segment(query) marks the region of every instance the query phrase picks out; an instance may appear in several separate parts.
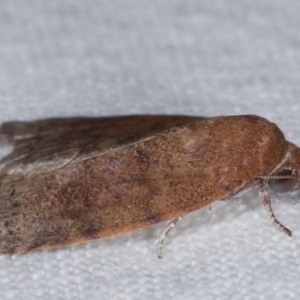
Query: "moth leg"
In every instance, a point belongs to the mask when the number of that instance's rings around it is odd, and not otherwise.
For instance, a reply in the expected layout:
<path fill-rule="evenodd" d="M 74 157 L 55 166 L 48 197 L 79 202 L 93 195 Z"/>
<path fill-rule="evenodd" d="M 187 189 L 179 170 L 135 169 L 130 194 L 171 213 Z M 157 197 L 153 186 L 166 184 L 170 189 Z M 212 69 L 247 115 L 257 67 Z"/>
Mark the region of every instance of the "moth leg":
<path fill-rule="evenodd" d="M 167 227 L 162 233 L 159 238 L 157 246 L 157 252 L 158 258 L 162 258 L 163 257 L 162 250 L 163 245 L 165 238 L 170 231 L 176 224 L 181 218 L 177 218 L 175 219 L 174 219 L 169 223 Z"/>
<path fill-rule="evenodd" d="M 292 236 L 292 231 L 287 228 L 278 221 L 274 214 L 272 209 L 271 204 L 270 198 L 268 194 L 265 181 L 261 179 L 259 179 L 258 182 L 258 190 L 260 199 L 263 205 L 266 209 L 272 221 L 276 226 L 278 228 L 282 231 L 289 236 Z"/>

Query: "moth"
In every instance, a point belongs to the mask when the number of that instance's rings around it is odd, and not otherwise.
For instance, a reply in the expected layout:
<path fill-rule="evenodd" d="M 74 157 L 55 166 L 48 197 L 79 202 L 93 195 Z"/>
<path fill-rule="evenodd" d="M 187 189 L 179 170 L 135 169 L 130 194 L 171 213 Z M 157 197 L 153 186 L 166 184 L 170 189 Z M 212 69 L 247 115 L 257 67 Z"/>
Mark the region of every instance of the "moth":
<path fill-rule="evenodd" d="M 115 117 L 51 119 L 28 122 L 10 122 L 2 124 L 0 128 L 0 141 L 14 144 L 13 152 L 1 160 L 0 183 L 0 253 L 22 253 L 35 249 L 44 249 L 63 246 L 122 233 L 130 231 L 168 220 L 172 221 L 160 237 L 157 250 L 158 256 L 162 256 L 162 244 L 167 233 L 175 224 L 180 217 L 210 204 L 218 200 L 225 200 L 253 186 L 257 188 L 260 199 L 276 226 L 289 236 L 293 233 L 277 220 L 272 210 L 267 186 L 279 194 L 299 189 L 300 148 L 287 141 L 279 128 L 274 124 L 261 117 L 253 115 L 206 117 L 153 115 Z"/>

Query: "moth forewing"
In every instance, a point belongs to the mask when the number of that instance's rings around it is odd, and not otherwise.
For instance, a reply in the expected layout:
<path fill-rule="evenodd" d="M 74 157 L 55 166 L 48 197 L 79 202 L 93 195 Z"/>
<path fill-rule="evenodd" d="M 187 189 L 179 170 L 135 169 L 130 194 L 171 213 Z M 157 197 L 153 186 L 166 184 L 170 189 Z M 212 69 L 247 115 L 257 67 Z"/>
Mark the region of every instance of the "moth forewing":
<path fill-rule="evenodd" d="M 18 122 L 5 123 L 0 130 L 0 137 L 13 143 L 15 147 L 12 153 L 1 161 L 3 166 L 0 176 L 0 249 L 1 253 L 20 253 L 35 249 L 42 249 L 62 246 L 130 231 L 163 221 L 177 219 L 192 211 L 199 209 L 215 201 L 228 198 L 254 185 L 258 187 L 260 197 L 275 224 L 286 228 L 277 221 L 272 211 L 266 188 L 267 179 L 262 177 L 271 174 L 278 167 L 299 169 L 299 148 L 286 141 L 283 134 L 276 125 L 258 116 L 247 115 L 209 118 L 181 116 L 134 116 L 94 118 L 49 119 L 26 123 Z M 161 255 L 161 247 L 165 235 L 162 234 L 158 248 Z M 170 227 L 174 226 L 177 221 L 172 221 Z"/>

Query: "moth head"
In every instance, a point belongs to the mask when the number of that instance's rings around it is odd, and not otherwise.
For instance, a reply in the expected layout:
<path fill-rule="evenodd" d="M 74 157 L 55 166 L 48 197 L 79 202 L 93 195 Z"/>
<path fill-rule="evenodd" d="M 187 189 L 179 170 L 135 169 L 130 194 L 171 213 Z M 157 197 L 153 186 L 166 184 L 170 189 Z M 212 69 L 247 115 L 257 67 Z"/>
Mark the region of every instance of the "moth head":
<path fill-rule="evenodd" d="M 271 174 L 266 176 L 258 176 L 267 181 L 270 188 L 277 193 L 284 193 L 294 191 L 300 188 L 300 148 L 293 144 L 288 142 L 289 148 L 285 161 L 280 167 Z"/>
<path fill-rule="evenodd" d="M 283 193 L 293 191 L 299 188 L 300 187 L 299 180 L 299 173 L 297 169 L 289 168 L 284 168 L 282 169 L 275 173 L 277 174 L 268 177 L 268 184 L 271 189 L 277 193 Z"/>

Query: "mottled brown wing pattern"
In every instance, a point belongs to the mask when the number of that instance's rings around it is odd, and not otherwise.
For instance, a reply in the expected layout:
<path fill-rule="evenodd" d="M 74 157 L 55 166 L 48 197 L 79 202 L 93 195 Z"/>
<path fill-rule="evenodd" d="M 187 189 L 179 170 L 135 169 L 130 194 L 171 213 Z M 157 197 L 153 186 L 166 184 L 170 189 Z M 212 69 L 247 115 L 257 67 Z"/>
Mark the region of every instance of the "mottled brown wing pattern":
<path fill-rule="evenodd" d="M 22 252 L 43 245 L 63 245 L 77 240 L 82 241 L 88 238 L 83 236 L 77 237 L 77 232 L 82 231 L 95 237 L 99 229 L 93 229 L 96 225 L 89 225 L 93 219 L 86 209 L 82 209 L 83 205 L 77 203 L 74 199 L 78 196 L 83 203 L 88 198 L 92 198 L 94 194 L 101 192 L 101 173 L 96 175 L 96 183 L 90 189 L 85 180 L 75 183 L 83 176 L 88 178 L 87 169 L 81 174 L 80 170 L 86 168 L 81 161 L 90 160 L 90 164 L 94 163 L 93 157 L 102 156 L 105 152 L 109 156 L 118 148 L 124 148 L 165 130 L 188 123 L 196 119 L 195 117 L 177 116 L 126 116 L 128 117 L 52 119 L 30 122 L 13 122 L 2 124 L 0 131 L 1 140 L 12 142 L 15 147 L 12 153 L 0 161 L 4 167 L 0 174 L 0 225 L 2 236 L 0 243 L 2 252 Z M 63 174 L 65 184 L 58 179 L 59 172 L 70 174 L 71 179 Z M 104 187 L 101 193 L 107 193 Z M 74 231 L 75 237 L 69 234 Z M 97 204 L 91 204 L 94 208 Z M 75 192 L 80 190 L 79 195 Z M 61 206 L 65 207 L 62 212 Z M 67 213 L 63 217 L 63 212 Z"/>

